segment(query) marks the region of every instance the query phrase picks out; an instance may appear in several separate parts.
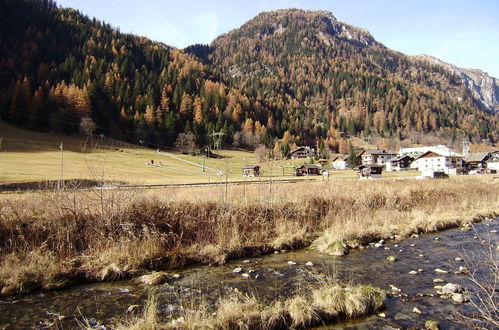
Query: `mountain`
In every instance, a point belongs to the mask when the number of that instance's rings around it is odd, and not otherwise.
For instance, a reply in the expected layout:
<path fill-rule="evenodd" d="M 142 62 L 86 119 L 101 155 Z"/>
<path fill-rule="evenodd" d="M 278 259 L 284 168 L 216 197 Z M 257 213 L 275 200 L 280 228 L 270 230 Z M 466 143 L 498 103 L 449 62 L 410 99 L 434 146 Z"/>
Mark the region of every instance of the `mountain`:
<path fill-rule="evenodd" d="M 210 46 L 210 52 L 204 52 L 204 61 L 212 65 L 215 71 L 221 72 L 226 81 L 249 96 L 266 99 L 278 109 L 273 121 L 279 123 L 282 131 L 289 131 L 290 135 L 297 137 L 322 135 L 331 138 L 338 136 L 338 131 L 356 135 L 368 135 L 372 134 L 408 136 L 413 132 L 450 137 L 457 131 L 472 131 L 482 136 L 497 135 L 497 116 L 490 114 L 458 75 L 444 67 L 427 62 L 416 61 L 405 55 L 389 49 L 374 39 L 368 31 L 340 22 L 330 12 L 290 9 L 262 13 L 239 28 L 217 38 Z"/>
<path fill-rule="evenodd" d="M 460 77 L 463 82 L 472 93 L 474 97 L 480 101 L 484 106 L 492 111 L 499 112 L 499 85 L 497 79 L 490 76 L 486 73 L 477 69 L 468 69 L 460 68 L 428 55 L 415 55 L 411 57 L 418 61 L 425 61 L 431 64 L 440 66 L 452 73 Z"/>
<path fill-rule="evenodd" d="M 340 22 L 330 13 L 322 11 L 284 10 L 262 13 L 239 28 L 219 37 L 210 45 L 195 45 L 182 50 L 142 37 L 122 33 L 108 24 L 90 18 L 73 9 L 62 8 L 49 0 L 1 0 L 0 8 L 0 119 L 20 126 L 41 131 L 61 131 L 67 134 L 91 132 L 134 142 L 141 141 L 152 146 L 172 146 L 181 133 L 193 133 L 199 146 L 209 143 L 213 132 L 223 132 L 224 144 L 251 147 L 263 143 L 270 147 L 279 146 L 285 154 L 292 144 L 319 144 L 337 150 L 347 151 L 346 135 L 362 137 L 373 135 L 415 140 L 422 134 L 453 141 L 463 134 L 498 141 L 498 116 L 484 111 L 480 101 L 457 74 L 440 65 L 414 59 L 389 49 L 377 41 L 365 30 Z"/>

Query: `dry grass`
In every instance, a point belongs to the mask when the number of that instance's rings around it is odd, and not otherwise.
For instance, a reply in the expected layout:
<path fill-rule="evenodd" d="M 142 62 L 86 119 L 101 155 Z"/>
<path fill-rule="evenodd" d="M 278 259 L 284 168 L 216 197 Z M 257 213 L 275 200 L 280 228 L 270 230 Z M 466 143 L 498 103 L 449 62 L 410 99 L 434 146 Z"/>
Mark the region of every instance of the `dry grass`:
<path fill-rule="evenodd" d="M 384 305 L 385 293 L 381 290 L 372 286 L 356 285 L 347 286 L 325 281 L 319 284 L 312 285 L 306 292 L 295 295 L 284 301 L 277 301 L 267 304 L 260 302 L 257 298 L 239 294 L 235 294 L 218 300 L 214 305 L 207 302 L 201 302 L 199 306 L 190 306 L 168 323 L 156 323 L 154 328 L 179 329 L 269 329 L 302 328 L 330 323 L 345 318 L 353 318 L 380 310 Z M 147 324 L 152 319 L 150 309 L 146 308 L 143 316 L 136 318 L 133 324 Z"/>
<path fill-rule="evenodd" d="M 300 183 L 270 186 L 266 184 L 251 186 L 199 188 L 149 191 L 71 191 L 14 195 L 2 195 L 0 202 L 0 289 L 3 294 L 25 293 L 37 288 L 48 289 L 65 285 L 75 281 L 102 281 L 143 275 L 146 271 L 176 269 L 192 263 L 221 264 L 232 258 L 255 256 L 270 252 L 277 248 L 299 247 L 313 242 L 313 247 L 325 253 L 346 246 L 353 248 L 371 241 L 396 235 L 406 236 L 418 232 L 430 232 L 456 226 L 499 214 L 499 181 L 484 177 L 461 177 L 448 180 L 418 181 L 389 181 L 317 183 Z"/>

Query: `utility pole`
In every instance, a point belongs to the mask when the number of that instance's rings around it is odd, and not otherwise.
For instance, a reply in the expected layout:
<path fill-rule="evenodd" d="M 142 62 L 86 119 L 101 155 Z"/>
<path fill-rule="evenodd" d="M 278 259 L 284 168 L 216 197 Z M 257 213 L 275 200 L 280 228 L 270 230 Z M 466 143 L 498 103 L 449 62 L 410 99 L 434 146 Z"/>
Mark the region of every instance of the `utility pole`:
<path fill-rule="evenodd" d="M 63 149 L 63 142 L 61 141 L 60 147 L 59 147 L 61 151 L 61 180 L 60 189 L 63 190 L 64 188 L 64 166 Z"/>

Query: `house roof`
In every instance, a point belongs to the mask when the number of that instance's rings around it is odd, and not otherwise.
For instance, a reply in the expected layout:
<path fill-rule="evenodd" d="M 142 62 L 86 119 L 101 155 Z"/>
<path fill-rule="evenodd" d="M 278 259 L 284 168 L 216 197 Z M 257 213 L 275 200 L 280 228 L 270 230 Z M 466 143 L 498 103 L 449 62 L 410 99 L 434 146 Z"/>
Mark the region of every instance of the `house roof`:
<path fill-rule="evenodd" d="M 243 169 L 254 169 L 260 166 L 256 165 L 245 165 L 244 164 Z"/>
<path fill-rule="evenodd" d="M 308 168 L 308 169 L 312 168 L 316 168 L 321 169 L 322 167 L 322 165 L 318 164 L 305 164 L 299 167 L 300 168 Z"/>
<path fill-rule="evenodd" d="M 308 146 L 301 146 L 297 148 L 292 150 L 291 153 L 292 153 L 302 150 L 313 151 L 314 149 Z"/>
<path fill-rule="evenodd" d="M 453 155 L 446 154 L 442 154 L 431 150 L 424 153 L 415 159 L 418 159 L 426 157 L 448 157 L 457 158 L 461 158 L 461 156 L 457 154 L 451 154 Z"/>
<path fill-rule="evenodd" d="M 414 158 L 408 155 L 403 155 L 405 156 L 400 156 L 392 158 L 388 161 L 392 162 L 395 161 L 400 161 L 404 159 L 405 158 L 407 158 L 414 159 Z"/>
<path fill-rule="evenodd" d="M 371 164 L 367 164 L 365 165 L 361 165 L 357 168 L 359 169 L 366 168 L 384 168 L 384 165 Z"/>
<path fill-rule="evenodd" d="M 343 161 L 347 161 L 349 156 L 350 155 L 339 155 L 337 156 L 332 158 L 332 160 L 333 162 L 338 160 Z"/>
<path fill-rule="evenodd" d="M 363 152 L 363 153 L 366 152 L 372 155 L 396 155 L 396 152 L 391 150 L 372 149 L 368 149 Z"/>
<path fill-rule="evenodd" d="M 490 153 L 488 152 L 483 152 L 479 153 L 471 153 L 464 156 L 463 159 L 466 162 L 481 162 L 485 160 L 490 157 Z"/>

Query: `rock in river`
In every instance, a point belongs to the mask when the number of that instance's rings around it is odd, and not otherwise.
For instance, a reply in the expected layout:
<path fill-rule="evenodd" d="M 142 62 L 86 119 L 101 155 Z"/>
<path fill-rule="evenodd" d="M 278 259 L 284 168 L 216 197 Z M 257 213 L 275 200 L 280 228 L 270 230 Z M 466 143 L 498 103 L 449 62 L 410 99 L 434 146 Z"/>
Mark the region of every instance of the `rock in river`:
<path fill-rule="evenodd" d="M 441 274 L 447 274 L 448 272 L 448 271 L 438 268 L 436 268 L 435 271 L 436 273 Z"/>
<path fill-rule="evenodd" d="M 385 259 L 389 262 L 396 262 L 398 260 L 397 257 L 393 256 L 389 256 Z"/>
<path fill-rule="evenodd" d="M 234 271 L 232 272 L 237 273 L 241 273 L 242 272 L 242 268 L 240 267 L 238 267 L 232 270 Z"/>

